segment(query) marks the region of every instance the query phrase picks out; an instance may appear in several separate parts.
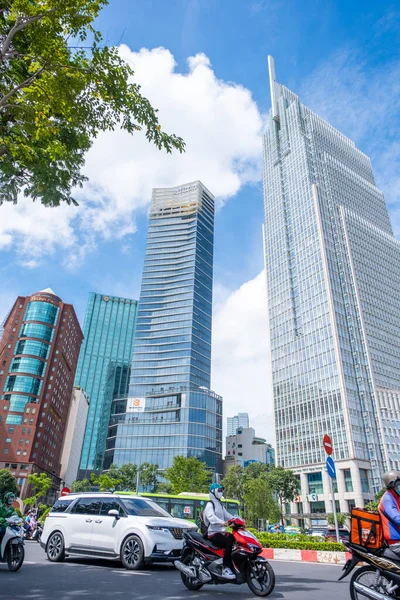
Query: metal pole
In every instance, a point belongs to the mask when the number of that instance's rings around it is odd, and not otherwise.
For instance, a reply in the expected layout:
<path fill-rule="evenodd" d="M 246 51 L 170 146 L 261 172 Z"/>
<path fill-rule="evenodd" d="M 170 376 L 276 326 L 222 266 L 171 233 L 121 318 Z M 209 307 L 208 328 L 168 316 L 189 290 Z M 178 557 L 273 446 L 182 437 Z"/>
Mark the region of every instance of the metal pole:
<path fill-rule="evenodd" d="M 136 478 L 136 494 L 140 493 L 139 492 L 140 480 L 140 471 L 138 468 Z"/>
<path fill-rule="evenodd" d="M 336 533 L 336 537 L 337 543 L 340 543 L 339 532 L 337 519 L 336 506 L 333 488 L 332 478 L 330 477 L 329 476 L 330 484 L 331 494 L 333 510 L 335 527 Z"/>

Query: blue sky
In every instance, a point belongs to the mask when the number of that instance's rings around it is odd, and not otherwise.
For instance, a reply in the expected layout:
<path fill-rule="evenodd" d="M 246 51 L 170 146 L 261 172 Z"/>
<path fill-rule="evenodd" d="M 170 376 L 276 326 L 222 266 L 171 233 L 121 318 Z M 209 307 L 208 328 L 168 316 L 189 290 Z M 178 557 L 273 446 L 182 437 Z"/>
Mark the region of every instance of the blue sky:
<path fill-rule="evenodd" d="M 130 140 L 116 132 L 97 139 L 89 155 L 86 170 L 92 182 L 79 194 L 80 208 L 45 209 L 22 198 L 17 206 L 0 206 L 0 319 L 5 315 L 17 294 L 26 295 L 50 285 L 65 301 L 73 303 L 82 324 L 88 293 L 94 291 L 138 298 L 146 237 L 148 204 L 152 186 L 173 185 L 199 178 L 216 194 L 215 281 L 214 364 L 213 387 L 225 396 L 225 415 L 243 408 L 243 398 L 251 396 L 251 415 L 259 421 L 262 434 L 271 435 L 271 407 L 266 383 L 268 379 L 264 287 L 259 275 L 263 266 L 261 228 L 263 213 L 261 177 L 262 162 L 261 135 L 265 114 L 270 106 L 266 55 L 274 55 L 278 81 L 291 88 L 309 106 L 355 141 L 372 159 L 376 178 L 389 204 L 396 235 L 400 234 L 399 198 L 400 180 L 400 9 L 396 2 L 307 0 L 113 0 L 101 14 L 97 24 L 108 44 L 123 44 L 122 55 L 133 64 L 144 93 L 159 110 L 162 126 L 183 136 L 188 143 L 186 157 L 165 157 L 145 145 L 140 133 Z M 238 368 L 242 385 L 236 386 Z"/>

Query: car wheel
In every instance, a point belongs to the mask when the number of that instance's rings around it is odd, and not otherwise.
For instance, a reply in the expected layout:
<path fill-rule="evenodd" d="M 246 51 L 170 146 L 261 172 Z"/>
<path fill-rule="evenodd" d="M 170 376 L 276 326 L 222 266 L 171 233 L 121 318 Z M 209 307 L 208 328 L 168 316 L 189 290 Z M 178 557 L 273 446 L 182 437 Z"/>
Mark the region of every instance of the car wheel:
<path fill-rule="evenodd" d="M 144 565 L 144 549 L 143 544 L 141 540 L 138 536 L 132 534 L 127 537 L 124 541 L 122 545 L 121 552 L 121 560 L 123 565 L 126 569 L 133 570 L 141 569 Z"/>
<path fill-rule="evenodd" d="M 47 558 L 52 562 L 60 562 L 64 560 L 65 556 L 65 547 L 63 535 L 57 531 L 50 535 L 46 548 Z"/>

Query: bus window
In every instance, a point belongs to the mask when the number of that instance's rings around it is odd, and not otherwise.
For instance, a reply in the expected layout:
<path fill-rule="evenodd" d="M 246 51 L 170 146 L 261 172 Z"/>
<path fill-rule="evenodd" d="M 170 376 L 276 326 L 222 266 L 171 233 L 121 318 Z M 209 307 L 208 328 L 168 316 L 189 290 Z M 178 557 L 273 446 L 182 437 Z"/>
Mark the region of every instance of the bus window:
<path fill-rule="evenodd" d="M 235 516 L 239 515 L 239 505 L 235 503 L 231 502 L 224 502 L 224 505 L 227 511 L 231 514 Z"/>
<path fill-rule="evenodd" d="M 200 513 L 205 509 L 207 502 L 206 500 L 198 500 L 196 499 L 194 505 L 195 503 L 195 515 L 193 519 L 197 524 L 200 518 Z"/>
<path fill-rule="evenodd" d="M 171 515 L 174 517 L 191 520 L 195 520 L 194 513 L 194 500 L 190 500 L 170 498 Z"/>
<path fill-rule="evenodd" d="M 150 498 L 159 505 L 165 510 L 170 513 L 169 499 L 162 498 L 158 497 L 154 498 Z"/>

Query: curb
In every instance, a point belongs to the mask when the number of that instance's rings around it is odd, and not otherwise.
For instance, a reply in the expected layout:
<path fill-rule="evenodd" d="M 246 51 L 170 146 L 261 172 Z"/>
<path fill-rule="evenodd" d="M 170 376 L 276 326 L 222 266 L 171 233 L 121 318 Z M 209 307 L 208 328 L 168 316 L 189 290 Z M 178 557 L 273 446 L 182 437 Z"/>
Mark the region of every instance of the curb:
<path fill-rule="evenodd" d="M 347 560 L 351 558 L 351 553 L 345 552 L 332 552 L 326 551 L 304 550 L 273 548 L 265 548 L 261 555 L 265 558 L 271 560 L 300 561 L 302 562 L 317 563 L 344 565 Z"/>

